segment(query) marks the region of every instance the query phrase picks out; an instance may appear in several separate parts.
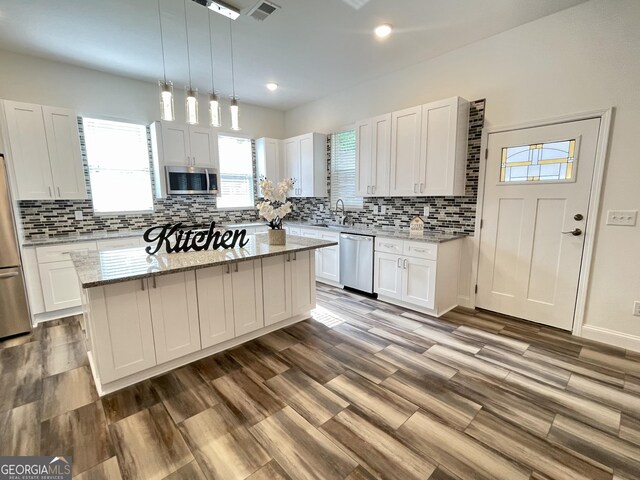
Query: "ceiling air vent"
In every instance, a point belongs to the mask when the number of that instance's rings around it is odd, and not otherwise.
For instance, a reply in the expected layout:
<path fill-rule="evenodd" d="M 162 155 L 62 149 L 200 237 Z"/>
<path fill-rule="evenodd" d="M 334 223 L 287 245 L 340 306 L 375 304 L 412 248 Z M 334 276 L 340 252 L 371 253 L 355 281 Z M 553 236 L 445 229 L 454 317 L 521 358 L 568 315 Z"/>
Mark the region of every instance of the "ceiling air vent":
<path fill-rule="evenodd" d="M 281 7 L 271 2 L 264 0 L 260 0 L 247 14 L 248 16 L 254 19 L 259 21 L 263 21 Z"/>

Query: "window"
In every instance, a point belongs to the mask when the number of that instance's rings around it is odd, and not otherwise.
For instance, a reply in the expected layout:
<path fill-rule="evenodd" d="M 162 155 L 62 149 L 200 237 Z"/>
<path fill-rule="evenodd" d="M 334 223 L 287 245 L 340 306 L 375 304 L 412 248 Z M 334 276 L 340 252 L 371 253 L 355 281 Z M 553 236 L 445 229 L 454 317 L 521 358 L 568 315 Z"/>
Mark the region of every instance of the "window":
<path fill-rule="evenodd" d="M 254 182 L 251 140 L 243 138 L 219 135 L 220 179 L 221 196 L 217 198 L 217 208 L 243 208 L 254 207 Z"/>
<path fill-rule="evenodd" d="M 331 204 L 334 205 L 338 199 L 342 199 L 346 208 L 359 209 L 363 207 L 363 198 L 356 195 L 356 168 L 355 164 L 356 148 L 356 134 L 355 130 L 347 130 L 331 134 Z"/>
<path fill-rule="evenodd" d="M 83 123 L 94 212 L 98 214 L 145 212 L 153 212 L 153 201 L 146 125 L 84 118 Z"/>
<path fill-rule="evenodd" d="M 576 139 L 563 141 L 502 148 L 500 182 L 516 182 L 573 181 L 575 176 L 575 161 Z"/>

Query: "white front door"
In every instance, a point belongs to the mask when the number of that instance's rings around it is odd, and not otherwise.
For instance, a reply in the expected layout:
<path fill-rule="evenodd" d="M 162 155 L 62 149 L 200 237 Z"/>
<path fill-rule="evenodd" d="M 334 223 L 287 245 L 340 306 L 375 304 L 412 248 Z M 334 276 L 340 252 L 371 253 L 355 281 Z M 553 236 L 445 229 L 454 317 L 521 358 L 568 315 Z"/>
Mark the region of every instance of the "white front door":
<path fill-rule="evenodd" d="M 476 305 L 482 308 L 567 330 L 572 329 L 588 209 L 600 122 L 599 118 L 490 134 L 488 138 L 488 154 L 486 167 Z"/>

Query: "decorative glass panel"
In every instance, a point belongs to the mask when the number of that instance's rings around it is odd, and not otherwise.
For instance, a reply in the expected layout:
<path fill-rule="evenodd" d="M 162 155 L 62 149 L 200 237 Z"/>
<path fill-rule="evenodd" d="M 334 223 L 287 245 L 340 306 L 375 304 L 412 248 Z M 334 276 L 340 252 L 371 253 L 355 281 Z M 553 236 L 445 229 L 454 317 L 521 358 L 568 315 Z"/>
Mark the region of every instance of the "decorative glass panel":
<path fill-rule="evenodd" d="M 504 183 L 511 182 L 538 182 L 551 181 L 556 182 L 573 181 L 575 172 L 575 157 L 576 139 L 563 141 L 528 145 L 524 146 L 506 147 L 502 149 L 500 176 L 500 182 Z"/>

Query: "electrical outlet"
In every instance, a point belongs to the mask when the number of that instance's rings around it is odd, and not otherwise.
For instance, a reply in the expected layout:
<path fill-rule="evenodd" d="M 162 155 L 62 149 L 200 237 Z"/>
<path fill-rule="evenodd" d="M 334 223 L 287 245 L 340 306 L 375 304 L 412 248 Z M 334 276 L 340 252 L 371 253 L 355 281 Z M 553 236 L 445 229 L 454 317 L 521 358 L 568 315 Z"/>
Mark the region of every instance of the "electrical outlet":
<path fill-rule="evenodd" d="M 324 204 L 319 204 L 318 208 L 320 212 L 323 212 L 324 210 Z"/>
<path fill-rule="evenodd" d="M 428 206 L 424 206 L 423 209 L 423 216 L 426 218 L 428 218 L 430 213 L 430 207 Z"/>
<path fill-rule="evenodd" d="M 387 210 L 387 209 L 386 205 L 382 205 L 380 208 L 381 214 L 384 215 L 386 214 Z"/>
<path fill-rule="evenodd" d="M 637 217 L 637 210 L 609 210 L 607 213 L 607 225 L 626 226 L 635 226 Z"/>
<path fill-rule="evenodd" d="M 83 220 L 83 212 L 80 210 L 76 210 L 75 213 L 75 220 L 79 221 Z"/>
<path fill-rule="evenodd" d="M 640 316 L 640 301 L 635 301 L 634 304 L 633 311 L 633 315 L 636 316 Z"/>

